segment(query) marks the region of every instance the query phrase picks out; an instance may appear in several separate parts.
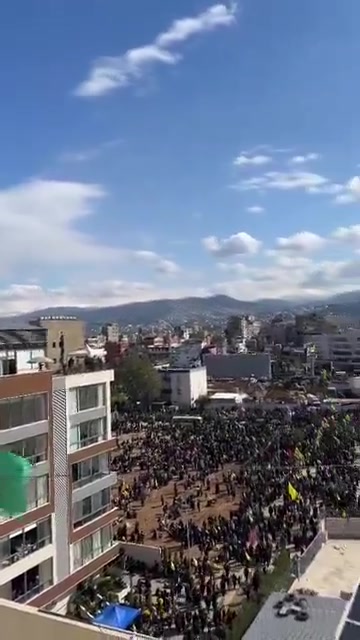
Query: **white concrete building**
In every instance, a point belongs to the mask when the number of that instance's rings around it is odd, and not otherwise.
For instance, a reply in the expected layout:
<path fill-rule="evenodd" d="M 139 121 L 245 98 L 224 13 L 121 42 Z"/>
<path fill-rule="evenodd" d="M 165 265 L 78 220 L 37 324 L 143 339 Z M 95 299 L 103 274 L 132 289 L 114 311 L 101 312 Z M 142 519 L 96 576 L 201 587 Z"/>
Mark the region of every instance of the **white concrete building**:
<path fill-rule="evenodd" d="M 328 362 L 331 361 L 337 370 L 347 370 L 353 368 L 360 371 L 360 329 L 349 329 L 341 333 L 335 334 L 327 333 L 308 335 L 308 342 L 315 344 L 317 356 L 320 361 Z"/>
<path fill-rule="evenodd" d="M 117 511 L 112 502 L 112 490 L 117 482 L 117 474 L 110 471 L 110 452 L 115 448 L 111 432 L 111 408 L 110 385 L 114 378 L 113 370 L 102 370 L 58 376 L 53 379 L 53 418 L 55 530 L 56 546 L 55 564 L 59 581 L 65 580 L 85 565 L 89 565 L 118 544 L 114 541 L 114 527 Z"/>
<path fill-rule="evenodd" d="M 242 404 L 244 399 L 249 397 L 247 394 L 236 393 L 226 392 L 216 392 L 209 397 L 209 409 L 224 409 L 239 408 Z"/>
<path fill-rule="evenodd" d="M 180 407 L 187 408 L 194 406 L 199 397 L 207 395 L 207 376 L 206 367 L 197 367 L 193 368 L 171 368 L 161 371 L 163 384 L 162 394 L 164 399 L 171 403 Z"/>

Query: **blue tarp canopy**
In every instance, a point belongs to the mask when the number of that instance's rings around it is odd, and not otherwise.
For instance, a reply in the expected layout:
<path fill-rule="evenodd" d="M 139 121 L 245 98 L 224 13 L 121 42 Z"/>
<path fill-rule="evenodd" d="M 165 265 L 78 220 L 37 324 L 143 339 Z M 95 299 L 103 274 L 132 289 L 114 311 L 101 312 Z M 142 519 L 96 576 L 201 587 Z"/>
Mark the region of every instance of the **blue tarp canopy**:
<path fill-rule="evenodd" d="M 103 626 L 117 630 L 124 630 L 128 629 L 140 614 L 142 610 L 119 604 L 112 604 L 114 605 L 109 605 L 99 614 L 93 619 L 93 624 L 100 626 Z"/>

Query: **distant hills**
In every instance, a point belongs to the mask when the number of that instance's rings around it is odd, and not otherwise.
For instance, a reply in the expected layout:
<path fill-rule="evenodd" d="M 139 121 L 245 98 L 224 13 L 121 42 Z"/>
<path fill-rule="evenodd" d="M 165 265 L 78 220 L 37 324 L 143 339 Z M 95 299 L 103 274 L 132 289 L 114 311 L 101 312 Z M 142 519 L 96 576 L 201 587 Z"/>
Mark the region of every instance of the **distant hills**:
<path fill-rule="evenodd" d="M 83 320 L 89 325 L 105 324 L 107 322 L 118 322 L 121 326 L 132 325 L 150 325 L 163 321 L 174 325 L 183 323 L 187 321 L 222 321 L 230 315 L 241 314 L 252 314 L 260 316 L 269 315 L 284 312 L 298 311 L 317 308 L 326 308 L 328 312 L 360 317 L 360 291 L 353 291 L 331 297 L 327 299 L 300 302 L 280 299 L 262 299 L 255 301 L 243 301 L 224 295 L 217 295 L 209 297 L 190 297 L 179 299 L 166 299 L 132 303 L 108 307 L 98 308 L 58 307 L 43 309 L 11 318 L 11 323 L 23 324 L 36 317 L 48 315 L 73 315 Z M 10 322 L 10 318 L 2 318 L 0 323 L 3 327 Z"/>

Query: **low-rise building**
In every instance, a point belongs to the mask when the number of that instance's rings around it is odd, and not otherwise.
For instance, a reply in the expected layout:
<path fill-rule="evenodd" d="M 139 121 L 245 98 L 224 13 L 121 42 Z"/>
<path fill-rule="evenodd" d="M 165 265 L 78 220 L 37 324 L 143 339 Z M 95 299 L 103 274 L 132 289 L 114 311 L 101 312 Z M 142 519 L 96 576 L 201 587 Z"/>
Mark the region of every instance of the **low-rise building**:
<path fill-rule="evenodd" d="M 192 368 L 174 368 L 160 369 L 160 373 L 162 381 L 162 387 L 161 398 L 165 401 L 183 408 L 188 408 L 194 406 L 196 402 L 200 397 L 207 396 L 207 376 L 206 367 L 196 367 Z"/>

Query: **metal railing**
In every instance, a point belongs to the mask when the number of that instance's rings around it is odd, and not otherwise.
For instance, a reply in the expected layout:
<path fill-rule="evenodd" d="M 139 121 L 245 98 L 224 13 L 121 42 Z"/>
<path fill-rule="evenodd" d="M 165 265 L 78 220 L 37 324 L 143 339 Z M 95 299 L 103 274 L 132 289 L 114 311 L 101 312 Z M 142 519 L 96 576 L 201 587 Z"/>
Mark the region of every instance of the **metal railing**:
<path fill-rule="evenodd" d="M 73 489 L 77 489 L 87 485 L 93 482 L 106 476 L 110 475 L 110 471 L 99 471 L 93 474 L 90 474 L 79 479 L 80 480 L 73 481 L 72 485 Z"/>
<path fill-rule="evenodd" d="M 74 443 L 70 443 L 70 451 L 76 451 L 96 443 L 101 442 L 107 439 L 107 433 L 105 430 L 102 434 L 101 430 L 98 434 L 89 437 L 84 439 L 78 440 Z"/>
<path fill-rule="evenodd" d="M 85 515 L 78 519 L 73 521 L 74 530 L 87 524 L 98 517 L 115 509 L 112 502 L 111 502 L 106 505 L 89 514 Z"/>
<path fill-rule="evenodd" d="M 42 583 L 36 584 L 29 589 L 25 592 L 20 595 L 17 595 L 17 592 L 13 592 L 13 601 L 18 603 L 23 604 L 40 594 L 43 590 L 47 589 L 53 585 L 53 579 Z"/>
<path fill-rule="evenodd" d="M 6 568 L 30 555 L 31 554 L 51 543 L 51 536 L 49 535 L 42 539 L 35 542 L 31 542 L 27 543 L 25 540 L 14 553 L 8 555 L 3 558 L 0 558 L 0 563 L 2 568 Z"/>

